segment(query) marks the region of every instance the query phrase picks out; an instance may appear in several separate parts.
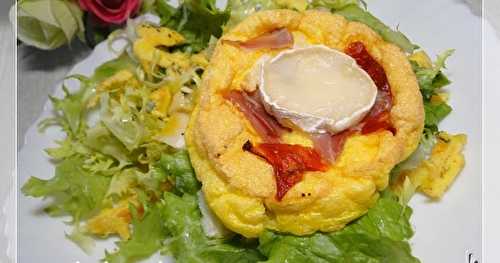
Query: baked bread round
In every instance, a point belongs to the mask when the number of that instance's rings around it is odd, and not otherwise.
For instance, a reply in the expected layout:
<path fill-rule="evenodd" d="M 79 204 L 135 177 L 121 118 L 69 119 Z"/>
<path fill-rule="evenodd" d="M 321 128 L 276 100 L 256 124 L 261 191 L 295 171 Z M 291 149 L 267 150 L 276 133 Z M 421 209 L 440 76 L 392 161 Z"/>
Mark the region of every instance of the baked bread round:
<path fill-rule="evenodd" d="M 219 40 L 208 68 L 204 74 L 198 103 L 192 115 L 186 135 L 186 141 L 191 160 L 198 178 L 203 183 L 202 190 L 209 206 L 228 229 L 248 237 L 256 237 L 265 229 L 304 235 L 319 231 L 328 232 L 338 230 L 365 213 L 377 200 L 379 191 L 387 187 L 391 169 L 398 163 L 408 157 L 418 145 L 424 124 L 423 102 L 415 75 L 405 54 L 398 47 L 386 42 L 376 33 L 364 24 L 347 21 L 344 17 L 324 11 L 312 11 L 298 12 L 290 10 L 260 11 L 247 18 L 228 32 Z M 383 130 L 364 135 L 354 135 L 348 138 L 341 154 L 326 172 L 306 172 L 302 181 L 291 188 L 281 201 L 275 200 L 276 186 L 272 166 L 263 159 L 242 149 L 242 145 L 249 141 L 259 143 L 261 139 L 243 114 L 234 106 L 222 97 L 222 92 L 232 89 L 243 89 L 254 64 L 264 55 L 275 56 L 281 50 L 247 50 L 228 44 L 223 40 L 246 41 L 278 28 L 287 28 L 293 35 L 296 45 L 319 44 L 342 51 L 351 43 L 359 41 L 363 43 L 370 54 L 384 69 L 393 94 L 393 106 L 390 113 L 391 122 L 397 133 Z M 281 138 L 285 143 L 313 146 L 309 136 L 300 131 L 292 131 Z"/>

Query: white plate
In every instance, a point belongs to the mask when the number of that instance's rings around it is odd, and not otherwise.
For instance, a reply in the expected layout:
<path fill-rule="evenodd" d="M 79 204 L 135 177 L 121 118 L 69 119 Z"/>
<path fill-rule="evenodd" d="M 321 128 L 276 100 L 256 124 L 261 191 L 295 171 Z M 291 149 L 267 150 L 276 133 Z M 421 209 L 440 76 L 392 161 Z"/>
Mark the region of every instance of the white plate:
<path fill-rule="evenodd" d="M 474 253 L 475 258 L 480 259 L 481 245 L 481 19 L 473 14 L 464 3 L 455 0 L 437 1 L 429 0 L 413 1 L 385 0 L 369 2 L 370 11 L 391 26 L 397 26 L 413 40 L 424 48 L 429 54 L 434 55 L 449 48 L 456 48 L 455 54 L 448 62 L 448 73 L 453 82 L 448 88 L 451 92 L 451 103 L 454 109 L 451 115 L 442 123 L 441 128 L 451 132 L 465 132 L 468 136 L 468 143 L 465 151 L 466 159 L 466 167 L 441 202 L 429 202 L 422 196 L 418 196 L 412 200 L 411 205 L 414 209 L 413 223 L 416 233 L 411 242 L 415 255 L 425 263 L 468 262 L 466 253 Z M 73 243 L 65 239 L 64 232 L 68 232 L 70 228 L 63 223 L 64 219 L 53 219 L 39 212 L 45 203 L 19 194 L 19 218 L 18 259 L 20 263 L 43 262 L 96 262 L 103 257 L 104 248 L 110 250 L 114 247 L 112 241 L 99 241 L 92 255 L 86 255 Z M 49 179 L 54 173 L 54 168 L 42 149 L 55 145 L 53 141 L 64 136 L 57 128 L 50 128 L 43 134 L 38 133 L 34 123 L 27 133 L 24 146 L 19 154 L 18 161 L 20 187 L 31 175 Z M 94 68 L 112 57 L 105 44 L 100 44 L 88 58 L 76 65 L 70 73 L 91 74 Z M 52 108 L 48 101 L 39 120 L 50 116 Z M 170 262 L 167 258 L 157 255 L 146 262 Z M 62 96 L 61 90 L 57 89 L 55 96 Z"/>

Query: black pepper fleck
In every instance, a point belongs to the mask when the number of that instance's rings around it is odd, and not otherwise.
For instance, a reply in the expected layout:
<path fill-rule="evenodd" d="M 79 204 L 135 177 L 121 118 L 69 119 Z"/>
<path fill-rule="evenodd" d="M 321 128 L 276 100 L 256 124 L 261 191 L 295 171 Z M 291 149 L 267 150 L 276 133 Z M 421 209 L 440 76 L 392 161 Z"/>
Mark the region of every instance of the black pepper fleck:
<path fill-rule="evenodd" d="M 250 151 L 252 149 L 252 145 L 250 141 L 248 139 L 242 147 L 243 150 L 246 151 Z"/>

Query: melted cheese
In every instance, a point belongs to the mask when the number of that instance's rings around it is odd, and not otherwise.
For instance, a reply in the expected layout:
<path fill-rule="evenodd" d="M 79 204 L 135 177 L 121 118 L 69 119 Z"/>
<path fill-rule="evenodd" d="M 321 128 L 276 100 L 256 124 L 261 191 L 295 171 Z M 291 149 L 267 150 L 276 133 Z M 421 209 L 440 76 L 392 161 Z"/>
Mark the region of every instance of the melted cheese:
<path fill-rule="evenodd" d="M 367 73 L 356 64 L 355 60 L 343 53 L 323 46 L 311 46 L 284 51 L 268 62 L 261 68 L 260 85 L 260 92 L 266 109 L 272 114 L 284 125 L 290 127 L 297 127 L 307 132 L 318 133 L 330 132 L 337 133 L 358 123 L 368 112 L 375 102 L 377 88 Z"/>

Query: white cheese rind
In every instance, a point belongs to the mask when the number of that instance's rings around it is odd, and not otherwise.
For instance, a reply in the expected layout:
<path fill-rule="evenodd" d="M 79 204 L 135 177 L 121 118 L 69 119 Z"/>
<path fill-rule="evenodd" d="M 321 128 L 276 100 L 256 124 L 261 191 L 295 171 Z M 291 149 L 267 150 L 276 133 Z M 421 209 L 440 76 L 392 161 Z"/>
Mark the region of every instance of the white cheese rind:
<path fill-rule="evenodd" d="M 260 93 L 266 110 L 275 117 L 282 125 L 293 128 L 298 128 L 309 133 L 337 133 L 355 125 L 367 114 L 375 102 L 377 91 L 376 85 L 367 73 L 357 65 L 356 61 L 342 52 L 320 45 L 288 50 L 282 52 L 261 67 L 260 80 Z"/>

